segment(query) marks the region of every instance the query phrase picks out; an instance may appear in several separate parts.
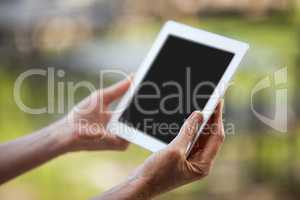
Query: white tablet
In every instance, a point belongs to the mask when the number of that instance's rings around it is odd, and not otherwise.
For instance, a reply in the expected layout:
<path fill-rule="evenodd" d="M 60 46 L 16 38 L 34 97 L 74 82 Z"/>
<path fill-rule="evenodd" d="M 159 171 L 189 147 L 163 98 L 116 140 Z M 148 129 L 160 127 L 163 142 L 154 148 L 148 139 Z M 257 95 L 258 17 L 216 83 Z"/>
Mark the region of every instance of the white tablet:
<path fill-rule="evenodd" d="M 166 147 L 177 135 L 186 118 L 195 110 L 203 111 L 204 121 L 198 132 L 198 137 L 201 132 L 203 127 L 213 112 L 217 104 L 224 93 L 242 58 L 249 47 L 248 44 L 221 36 L 171 21 L 166 23 L 161 31 L 146 58 L 138 70 L 135 74 L 130 90 L 124 95 L 116 109 L 108 125 L 108 129 L 122 138 L 154 152 Z"/>

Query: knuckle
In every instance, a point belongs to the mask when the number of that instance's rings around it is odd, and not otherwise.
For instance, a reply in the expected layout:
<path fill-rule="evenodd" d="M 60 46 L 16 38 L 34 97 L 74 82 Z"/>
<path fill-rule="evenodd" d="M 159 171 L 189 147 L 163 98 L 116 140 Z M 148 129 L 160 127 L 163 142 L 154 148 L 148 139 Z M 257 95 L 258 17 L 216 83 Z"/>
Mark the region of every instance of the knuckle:
<path fill-rule="evenodd" d="M 218 139 L 222 144 L 224 142 L 225 138 L 225 134 L 222 132 L 218 135 Z"/>
<path fill-rule="evenodd" d="M 211 165 L 207 165 L 204 169 L 202 175 L 202 177 L 206 177 L 210 174 L 211 170 Z"/>
<path fill-rule="evenodd" d="M 181 152 L 175 149 L 171 149 L 169 150 L 168 151 L 168 155 L 169 159 L 173 160 L 177 160 L 181 159 L 181 156 L 182 158 Z"/>
<path fill-rule="evenodd" d="M 208 165 L 205 165 L 202 169 L 199 174 L 202 178 L 207 177 L 210 173 L 211 169 L 211 165 L 207 164 Z"/>
<path fill-rule="evenodd" d="M 201 176 L 203 178 L 209 176 L 210 172 L 211 171 L 209 167 L 204 169 L 203 170 Z"/>
<path fill-rule="evenodd" d="M 210 173 L 212 167 L 211 163 L 205 163 L 198 165 L 194 166 L 194 173 L 195 173 L 197 178 L 202 178 L 207 177 Z"/>
<path fill-rule="evenodd" d="M 125 142 L 119 145 L 119 149 L 120 151 L 124 151 L 128 149 L 129 145 L 129 143 Z"/>

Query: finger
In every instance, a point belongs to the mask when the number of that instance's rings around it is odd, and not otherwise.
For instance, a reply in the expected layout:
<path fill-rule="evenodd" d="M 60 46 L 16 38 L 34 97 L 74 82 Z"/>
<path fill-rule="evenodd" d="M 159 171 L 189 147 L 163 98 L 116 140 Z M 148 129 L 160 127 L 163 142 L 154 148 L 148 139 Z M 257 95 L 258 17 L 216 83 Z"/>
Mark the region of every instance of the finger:
<path fill-rule="evenodd" d="M 191 158 L 195 157 L 197 158 L 199 153 L 203 153 L 203 150 L 205 147 L 209 138 L 209 134 L 207 134 L 204 132 L 202 132 L 199 136 L 196 143 L 194 145 L 189 156 Z"/>
<path fill-rule="evenodd" d="M 216 122 L 216 118 L 217 120 L 219 116 L 218 115 L 218 110 L 219 110 L 222 103 L 222 101 L 220 101 L 215 108 L 212 115 L 210 117 L 207 123 L 207 126 L 213 123 L 214 123 L 215 120 Z"/>
<path fill-rule="evenodd" d="M 130 76 L 128 77 L 127 77 L 123 80 L 117 83 L 116 84 L 105 89 L 104 88 L 103 95 L 104 102 L 109 104 L 110 103 L 116 100 L 125 94 L 129 88 L 131 83 L 131 76 Z"/>
<path fill-rule="evenodd" d="M 208 138 L 206 143 L 203 149 L 203 152 L 202 157 L 204 161 L 208 162 L 212 161 L 215 157 L 220 148 L 224 141 L 225 137 L 223 126 L 222 113 L 223 103 L 219 103 L 218 107 L 217 105 L 215 116 L 214 114 L 212 121 L 210 125 L 210 129 Z"/>
<path fill-rule="evenodd" d="M 109 132 L 106 132 L 104 138 L 102 139 L 105 144 L 107 148 L 107 149 L 116 150 L 124 150 L 128 148 L 129 144 L 129 142 L 117 136 L 116 135 Z"/>
<path fill-rule="evenodd" d="M 180 149 L 184 154 L 186 150 L 195 137 L 199 128 L 203 121 L 203 117 L 200 111 L 194 111 L 185 122 L 182 127 L 178 135 L 171 144 L 175 146 L 176 148 L 180 148 Z"/>
<path fill-rule="evenodd" d="M 215 110 L 214 114 L 213 114 L 211 119 L 212 123 L 214 123 L 218 122 L 218 120 L 222 119 L 223 102 L 224 101 L 220 101 L 216 107 Z"/>
<path fill-rule="evenodd" d="M 194 146 L 190 154 L 190 158 L 194 159 L 198 159 L 200 158 L 199 155 L 202 155 L 204 151 L 209 143 L 209 141 L 212 136 L 212 134 L 218 134 L 218 129 L 223 130 L 222 116 L 222 112 L 223 102 L 219 102 L 215 109 L 214 113 L 210 118 L 207 123 L 202 133 L 203 134 L 200 134 L 198 139 Z M 221 127 L 219 127 L 219 124 L 221 124 Z M 211 132 L 214 131 L 215 133 Z"/>
<path fill-rule="evenodd" d="M 219 102 L 216 107 L 213 113 L 209 119 L 206 125 L 203 130 L 203 133 L 199 135 L 199 139 L 198 137 L 196 144 L 194 146 L 193 150 L 197 150 L 199 148 L 204 148 L 204 147 L 206 144 L 208 139 L 209 139 L 211 128 L 210 126 L 214 124 L 216 125 L 216 123 L 215 122 L 219 120 L 220 116 L 218 113 L 222 112 L 219 110 L 221 109 L 222 111 L 221 102 Z"/>

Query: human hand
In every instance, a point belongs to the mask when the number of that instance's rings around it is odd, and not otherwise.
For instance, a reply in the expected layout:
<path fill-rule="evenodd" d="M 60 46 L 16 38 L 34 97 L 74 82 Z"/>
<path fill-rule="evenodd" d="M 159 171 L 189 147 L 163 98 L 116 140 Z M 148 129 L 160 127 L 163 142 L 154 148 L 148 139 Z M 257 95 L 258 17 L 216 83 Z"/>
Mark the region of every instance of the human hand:
<path fill-rule="evenodd" d="M 150 198 L 163 192 L 165 192 L 180 186 L 203 178 L 208 175 L 211 168 L 212 168 L 215 157 L 220 148 L 225 136 L 222 119 L 222 103 L 219 103 L 214 114 L 210 119 L 188 157 L 186 152 L 189 145 L 193 140 L 197 132 L 197 131 L 203 120 L 202 114 L 197 111 L 193 112 L 191 116 L 187 119 L 182 127 L 178 136 L 163 150 L 154 154 L 148 159 L 145 162 L 142 166 L 137 169 L 132 178 L 146 187 L 141 186 L 144 199 Z"/>
<path fill-rule="evenodd" d="M 111 116 L 111 113 L 108 108 L 112 102 L 123 95 L 128 89 L 131 81 L 128 79 L 123 81 L 122 81 L 111 87 L 95 92 L 80 103 L 63 119 L 53 124 L 27 136 L 22 137 L 10 142 L 0 145 L 0 184 L 1 184 L 54 158 L 60 155 L 71 151 L 86 150 L 125 150 L 129 143 L 107 132 L 105 128 Z"/>
<path fill-rule="evenodd" d="M 106 129 L 106 126 L 110 119 L 112 114 L 109 110 L 109 106 L 116 100 L 125 94 L 129 87 L 131 82 L 130 78 L 126 78 L 125 80 L 121 81 L 114 85 L 110 87 L 96 91 L 73 108 L 73 109 L 59 124 L 65 129 L 64 133 L 65 137 L 69 138 L 68 142 L 70 151 L 89 150 L 124 150 L 128 147 L 129 143 L 113 134 L 109 133 Z"/>

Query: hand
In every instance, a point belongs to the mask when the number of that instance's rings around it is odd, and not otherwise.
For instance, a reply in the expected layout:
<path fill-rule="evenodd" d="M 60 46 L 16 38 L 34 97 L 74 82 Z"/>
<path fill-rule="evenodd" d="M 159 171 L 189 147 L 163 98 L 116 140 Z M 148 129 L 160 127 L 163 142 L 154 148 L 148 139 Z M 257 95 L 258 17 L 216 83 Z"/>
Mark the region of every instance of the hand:
<path fill-rule="evenodd" d="M 130 85 L 131 80 L 128 78 L 108 88 L 101 90 L 95 92 L 78 104 L 69 114 L 63 121 L 62 125 L 71 131 L 65 131 L 68 136 L 70 140 L 69 144 L 71 151 L 88 150 L 124 150 L 128 147 L 129 143 L 113 134 L 109 133 L 106 129 L 106 126 L 110 119 L 112 114 L 109 110 L 110 104 L 125 94 L 128 89 Z"/>
<path fill-rule="evenodd" d="M 178 136 L 169 144 L 167 148 L 154 154 L 148 159 L 145 162 L 134 174 L 133 179 L 140 180 L 135 182 L 143 183 L 146 186 L 143 192 L 144 199 L 151 198 L 154 196 L 180 186 L 203 178 L 208 175 L 216 155 L 220 148 L 224 140 L 224 132 L 222 120 L 222 105 L 220 102 L 214 114 L 206 125 L 205 130 L 201 134 L 197 142 L 193 148 L 190 155 L 187 157 L 186 152 L 189 145 L 193 140 L 197 132 L 197 129 L 201 124 L 203 120 L 201 113 L 196 111 L 187 119 L 182 127 Z"/>
<path fill-rule="evenodd" d="M 81 150 L 123 150 L 127 148 L 128 144 L 127 142 L 107 132 L 105 128 L 110 118 L 111 113 L 108 109 L 111 102 L 122 96 L 128 89 L 131 81 L 128 79 L 106 89 L 97 91 L 85 99 L 74 108 L 67 117 L 53 124 L 27 136 L 22 137 L 14 141 L 8 142 L 4 144 L 0 144 L 0 184 L 1 184 L 54 158 L 67 152 Z"/>

